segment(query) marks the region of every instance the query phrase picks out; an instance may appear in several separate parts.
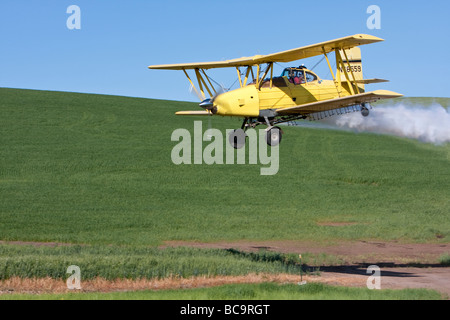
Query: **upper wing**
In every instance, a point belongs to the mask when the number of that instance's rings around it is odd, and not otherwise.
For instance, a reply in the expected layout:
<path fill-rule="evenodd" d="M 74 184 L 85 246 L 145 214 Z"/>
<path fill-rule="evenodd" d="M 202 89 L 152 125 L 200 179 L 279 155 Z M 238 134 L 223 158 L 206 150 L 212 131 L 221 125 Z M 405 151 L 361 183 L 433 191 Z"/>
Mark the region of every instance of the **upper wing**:
<path fill-rule="evenodd" d="M 357 34 L 355 35 L 345 37 L 299 48 L 272 54 L 264 56 L 258 59 L 259 63 L 278 62 L 288 62 L 312 57 L 328 53 L 336 49 L 343 50 L 349 49 L 358 46 L 383 41 L 383 39 L 374 36 L 362 34 Z"/>
<path fill-rule="evenodd" d="M 179 70 L 196 69 L 205 69 L 231 67 L 236 67 L 256 65 L 274 62 L 288 62 L 312 57 L 326 53 L 328 53 L 336 49 L 347 49 L 362 45 L 383 41 L 383 39 L 374 36 L 362 34 L 357 34 L 355 35 L 341 38 L 303 47 L 267 55 L 257 55 L 250 57 L 245 57 L 231 60 L 212 62 L 189 63 L 183 64 L 176 64 L 154 65 L 148 67 L 151 69 Z"/>
<path fill-rule="evenodd" d="M 231 60 L 212 62 L 187 63 L 177 64 L 154 65 L 147 67 L 150 69 L 175 70 L 201 69 L 223 68 L 228 67 L 244 66 L 253 65 L 254 60 L 261 56 L 255 56 L 251 57 L 245 57 L 237 59 Z"/>
<path fill-rule="evenodd" d="M 348 106 L 376 101 L 380 99 L 387 99 L 401 97 L 402 95 L 391 91 L 383 90 L 375 90 L 377 91 L 368 92 L 345 97 L 315 102 L 292 107 L 285 108 L 276 110 L 278 115 L 289 115 L 296 114 L 305 115 L 313 113 L 332 110 L 337 109 Z"/>

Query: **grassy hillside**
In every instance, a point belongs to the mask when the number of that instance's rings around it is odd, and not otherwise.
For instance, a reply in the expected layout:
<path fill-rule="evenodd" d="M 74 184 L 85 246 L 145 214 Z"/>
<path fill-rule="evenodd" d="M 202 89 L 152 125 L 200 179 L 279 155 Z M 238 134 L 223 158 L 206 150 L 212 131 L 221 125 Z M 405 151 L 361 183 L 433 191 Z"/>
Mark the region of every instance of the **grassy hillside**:
<path fill-rule="evenodd" d="M 201 118 L 178 117 L 173 114 L 178 110 L 197 110 L 197 104 L 122 97 L 0 88 L 0 240 L 45 241 L 96 244 L 156 245 L 166 240 L 187 240 L 210 241 L 248 239 L 255 240 L 278 239 L 325 241 L 363 239 L 378 239 L 429 242 L 450 240 L 450 145 L 438 146 L 395 137 L 308 128 L 286 127 L 280 150 L 280 170 L 275 176 L 260 176 L 260 168 L 265 165 L 174 165 L 171 160 L 171 150 L 177 143 L 171 141 L 171 133 L 179 127 L 193 132 L 193 121 Z M 240 120 L 228 118 L 213 118 L 212 126 L 223 130 L 240 127 Z M 328 226 L 325 222 L 352 222 L 338 227 Z M 208 120 L 204 120 L 203 129 L 208 128 Z"/>
<path fill-rule="evenodd" d="M 378 102 L 377 104 L 381 104 L 392 103 L 392 102 L 397 103 L 406 103 L 411 105 L 415 105 L 428 106 L 435 104 L 438 104 L 445 108 L 450 107 L 450 98 L 438 97 L 400 97 L 402 98 L 391 99 Z"/>

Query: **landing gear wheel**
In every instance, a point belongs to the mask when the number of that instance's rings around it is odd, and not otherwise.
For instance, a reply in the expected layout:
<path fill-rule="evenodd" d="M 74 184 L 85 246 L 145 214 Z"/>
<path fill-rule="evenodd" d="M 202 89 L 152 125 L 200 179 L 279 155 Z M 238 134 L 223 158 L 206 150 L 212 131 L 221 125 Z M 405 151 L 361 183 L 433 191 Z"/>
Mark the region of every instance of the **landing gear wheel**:
<path fill-rule="evenodd" d="M 268 129 L 266 133 L 266 141 L 269 146 L 278 146 L 282 139 L 282 130 L 278 127 L 273 127 L 269 129 Z"/>
<path fill-rule="evenodd" d="M 361 112 L 362 116 L 367 117 L 369 114 L 370 113 L 368 108 L 367 108 L 365 104 L 364 103 L 361 107 Z"/>
<path fill-rule="evenodd" d="M 243 129 L 237 129 L 230 133 L 229 138 L 229 142 L 232 147 L 236 149 L 240 149 L 245 146 L 247 136 Z"/>

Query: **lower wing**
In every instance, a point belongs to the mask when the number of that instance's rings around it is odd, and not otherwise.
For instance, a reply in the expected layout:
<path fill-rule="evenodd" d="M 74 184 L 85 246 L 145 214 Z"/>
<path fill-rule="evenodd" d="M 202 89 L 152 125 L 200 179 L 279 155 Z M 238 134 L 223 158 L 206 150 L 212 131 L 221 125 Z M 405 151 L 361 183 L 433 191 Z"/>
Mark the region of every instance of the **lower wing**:
<path fill-rule="evenodd" d="M 179 115 L 190 115 L 194 116 L 207 115 L 212 115 L 211 112 L 204 110 L 201 110 L 197 111 L 179 111 L 174 114 Z"/>
<path fill-rule="evenodd" d="M 368 92 L 345 97 L 309 103 L 293 107 L 284 108 L 276 110 L 277 115 L 293 115 L 297 114 L 302 115 L 307 115 L 313 113 L 332 110 L 353 105 L 372 102 L 382 99 L 388 99 L 400 97 L 403 95 L 391 91 L 383 90 L 375 90 L 377 91 Z"/>

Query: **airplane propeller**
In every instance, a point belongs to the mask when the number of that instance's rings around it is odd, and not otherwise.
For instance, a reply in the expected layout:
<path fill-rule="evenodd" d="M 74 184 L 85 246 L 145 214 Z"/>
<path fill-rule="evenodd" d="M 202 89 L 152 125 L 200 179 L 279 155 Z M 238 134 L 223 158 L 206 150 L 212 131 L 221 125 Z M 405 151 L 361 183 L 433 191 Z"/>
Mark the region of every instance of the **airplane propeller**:
<path fill-rule="evenodd" d="M 213 113 L 214 113 L 214 102 L 217 97 L 221 94 L 225 92 L 225 89 L 221 86 L 219 90 L 218 89 L 212 98 L 210 98 L 204 99 L 199 105 L 200 107 Z"/>
<path fill-rule="evenodd" d="M 194 86 L 190 85 L 189 91 L 191 94 L 195 93 L 195 94 L 200 101 L 204 100 L 203 99 L 203 98 L 200 93 Z"/>
<path fill-rule="evenodd" d="M 203 100 L 199 105 L 202 108 L 208 111 L 209 114 L 208 119 L 208 130 L 212 129 L 212 123 L 211 116 L 217 112 L 217 108 L 214 108 L 214 102 L 215 98 L 226 91 L 223 86 L 220 86 L 220 89 L 217 90 L 212 98 L 208 98 Z M 212 137 L 209 133 L 207 137 L 210 141 Z"/>

